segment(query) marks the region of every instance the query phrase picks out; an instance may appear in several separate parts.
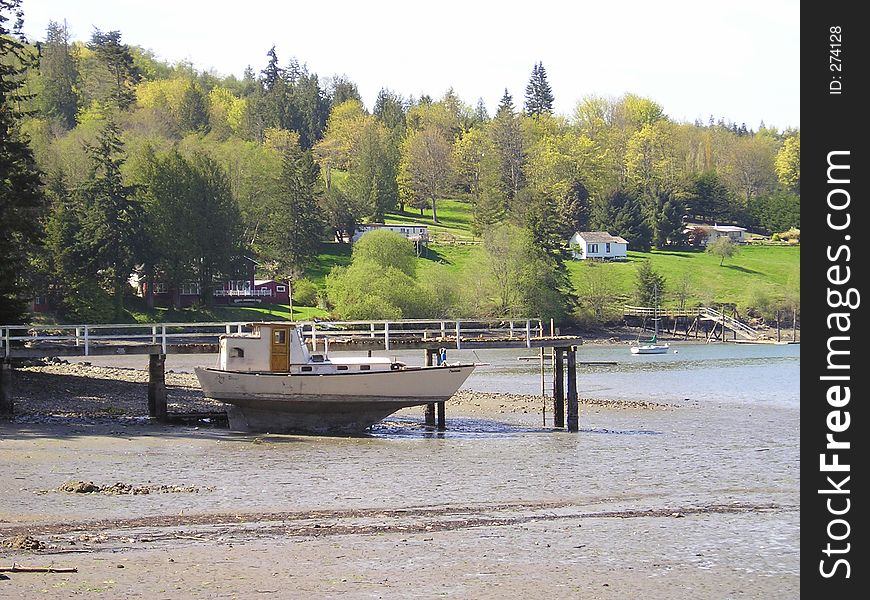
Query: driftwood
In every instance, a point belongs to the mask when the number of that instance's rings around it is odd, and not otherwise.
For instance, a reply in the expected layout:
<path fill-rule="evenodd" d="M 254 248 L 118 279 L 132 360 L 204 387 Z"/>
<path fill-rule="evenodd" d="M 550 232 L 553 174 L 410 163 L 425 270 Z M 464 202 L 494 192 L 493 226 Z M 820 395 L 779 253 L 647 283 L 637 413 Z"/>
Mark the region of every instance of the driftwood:
<path fill-rule="evenodd" d="M 0 566 L 0 572 L 23 573 L 73 573 L 77 572 L 77 567 L 31 567 L 21 566 L 14 564 L 10 567 L 6 567 Z"/>

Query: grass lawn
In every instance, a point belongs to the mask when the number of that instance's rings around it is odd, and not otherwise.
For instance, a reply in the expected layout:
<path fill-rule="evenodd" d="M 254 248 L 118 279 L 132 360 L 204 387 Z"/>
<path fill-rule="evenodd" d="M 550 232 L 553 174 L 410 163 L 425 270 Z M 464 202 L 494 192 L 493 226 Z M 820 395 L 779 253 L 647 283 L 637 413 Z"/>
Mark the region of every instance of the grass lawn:
<path fill-rule="evenodd" d="M 183 309 L 158 308 L 148 311 L 129 311 L 130 315 L 138 322 L 145 323 L 193 322 L 226 321 L 255 321 L 310 320 L 314 318 L 324 318 L 328 315 L 323 309 L 293 306 L 292 320 L 288 305 L 274 304 L 264 304 L 256 306 L 216 306 L 208 309 L 191 307 Z"/>
<path fill-rule="evenodd" d="M 471 231 L 472 213 L 472 207 L 470 203 L 455 200 L 443 199 L 437 202 L 438 224 L 432 222 L 432 212 L 431 208 L 420 210 L 411 208 L 407 208 L 405 212 L 388 213 L 385 217 L 385 223 L 412 223 L 428 226 L 431 239 L 470 240 L 475 239 Z"/>
<path fill-rule="evenodd" d="M 352 249 L 351 245 L 337 242 L 324 242 L 321 247 L 321 251 L 318 255 L 314 264 L 305 271 L 305 277 L 322 288 L 325 284 L 325 279 L 333 267 L 338 266 L 346 266 L 350 264 L 351 260 L 351 253 Z"/>
<path fill-rule="evenodd" d="M 676 305 L 675 291 L 686 275 L 689 279 L 690 291 L 689 303 L 713 304 L 722 302 L 735 303 L 742 309 L 750 305 L 759 292 L 779 301 L 789 294 L 798 294 L 800 287 L 800 246 L 740 246 L 737 254 L 720 266 L 720 258 L 704 252 L 688 251 L 673 251 L 629 252 L 629 258 L 626 262 L 603 263 L 589 263 L 585 261 L 569 261 L 568 268 L 574 287 L 582 294 L 585 280 L 592 269 L 604 269 L 615 292 L 630 304 L 636 282 L 637 270 L 644 260 L 650 260 L 653 269 L 662 274 L 667 282 L 662 306 Z"/>

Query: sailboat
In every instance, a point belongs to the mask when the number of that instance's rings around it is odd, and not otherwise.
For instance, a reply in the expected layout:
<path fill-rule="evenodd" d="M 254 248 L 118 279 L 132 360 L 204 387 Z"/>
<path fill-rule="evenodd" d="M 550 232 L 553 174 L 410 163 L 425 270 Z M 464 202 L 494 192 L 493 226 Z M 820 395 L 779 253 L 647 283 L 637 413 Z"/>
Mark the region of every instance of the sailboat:
<path fill-rule="evenodd" d="M 666 343 L 660 344 L 657 339 L 659 322 L 658 311 L 657 286 L 654 286 L 654 322 L 655 330 L 654 334 L 651 338 L 644 340 L 638 339 L 636 345 L 632 345 L 630 349 L 632 354 L 664 354 L 668 352 L 670 346 Z"/>

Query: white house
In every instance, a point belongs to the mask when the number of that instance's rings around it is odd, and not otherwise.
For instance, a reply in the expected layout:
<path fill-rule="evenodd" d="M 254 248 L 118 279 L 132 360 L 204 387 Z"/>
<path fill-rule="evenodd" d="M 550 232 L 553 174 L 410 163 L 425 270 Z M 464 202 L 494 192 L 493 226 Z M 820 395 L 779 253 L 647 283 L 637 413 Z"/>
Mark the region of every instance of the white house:
<path fill-rule="evenodd" d="M 700 245 L 705 246 L 712 243 L 720 237 L 725 237 L 730 238 L 732 242 L 740 244 L 745 242 L 745 235 L 746 229 L 738 226 L 724 225 L 715 225 L 711 226 L 707 225 L 690 225 L 685 229 L 685 233 L 691 233 L 695 230 L 701 230 L 706 236 L 702 235 L 698 242 Z"/>
<path fill-rule="evenodd" d="M 355 243 L 361 236 L 370 231 L 379 230 L 383 230 L 392 231 L 401 235 L 418 245 L 425 245 L 429 240 L 428 231 L 428 227 L 424 225 L 410 224 L 399 224 L 367 223 L 369 224 L 359 224 L 351 239 L 351 243 Z"/>
<path fill-rule="evenodd" d="M 572 257 L 577 260 L 595 259 L 604 260 L 623 260 L 627 258 L 628 242 L 624 238 L 612 235 L 607 232 L 577 232 L 569 239 L 569 247 L 572 253 Z"/>

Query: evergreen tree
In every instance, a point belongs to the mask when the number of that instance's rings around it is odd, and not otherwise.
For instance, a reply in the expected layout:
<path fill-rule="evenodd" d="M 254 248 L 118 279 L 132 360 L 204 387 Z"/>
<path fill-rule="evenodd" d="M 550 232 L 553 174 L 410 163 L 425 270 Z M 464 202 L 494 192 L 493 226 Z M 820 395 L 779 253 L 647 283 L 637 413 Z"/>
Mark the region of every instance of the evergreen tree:
<path fill-rule="evenodd" d="M 659 241 L 657 245 L 661 247 L 666 244 L 677 246 L 684 246 L 687 240 L 687 236 L 683 231 L 685 226 L 683 222 L 683 217 L 685 213 L 685 203 L 680 197 L 673 195 L 666 199 L 661 210 L 657 226 L 657 233 Z"/>
<path fill-rule="evenodd" d="M 329 100 L 320 88 L 316 74 L 310 74 L 304 67 L 299 69 L 289 89 L 289 105 L 286 110 L 291 114 L 289 120 L 282 123 L 283 128 L 295 131 L 299 134 L 299 144 L 303 150 L 308 150 L 318 141 L 322 138 L 329 114 Z"/>
<path fill-rule="evenodd" d="M 582 182 L 576 181 L 571 184 L 566 192 L 556 201 L 556 210 L 559 217 L 559 232 L 563 241 L 568 239 L 577 231 L 588 231 L 590 213 L 589 202 L 589 192 Z"/>
<path fill-rule="evenodd" d="M 266 67 L 261 72 L 262 77 L 261 81 L 262 85 L 266 91 L 271 91 L 279 81 L 283 81 L 284 73 L 283 69 L 279 67 L 279 64 L 274 44 L 267 53 L 269 59 Z"/>
<path fill-rule="evenodd" d="M 268 233 L 269 245 L 274 258 L 278 262 L 280 270 L 291 276 L 301 272 L 317 255 L 323 231 L 323 226 L 318 205 L 319 200 L 322 195 L 318 168 L 310 151 L 291 145 L 284 152 L 280 184 L 282 193 Z"/>
<path fill-rule="evenodd" d="M 692 218 L 698 217 L 705 221 L 713 222 L 726 221 L 732 220 L 738 210 L 736 203 L 731 192 L 716 172 L 710 171 L 699 174 L 690 184 L 686 204 L 687 211 Z"/>
<path fill-rule="evenodd" d="M 401 96 L 390 91 L 382 88 L 379 92 L 374 105 L 373 114 L 384 126 L 393 131 L 401 131 L 403 134 L 406 124 L 406 104 Z"/>
<path fill-rule="evenodd" d="M 238 206 L 232 193 L 227 175 L 218 163 L 206 155 L 198 154 L 190 160 L 193 175 L 189 198 L 191 221 L 189 227 L 193 262 L 199 285 L 201 301 L 208 306 L 212 304 L 215 279 L 229 275 L 242 253 L 241 237 L 242 233 L 241 217 Z"/>
<path fill-rule="evenodd" d="M 478 98 L 478 100 L 474 110 L 473 119 L 473 124 L 480 124 L 489 121 L 489 114 L 487 110 L 486 106 L 482 98 Z"/>
<path fill-rule="evenodd" d="M 526 185 L 525 168 L 525 154 L 519 120 L 514 111 L 512 97 L 506 88 L 495 117 L 490 124 L 492 139 L 500 158 L 501 191 L 509 208 L 516 194 Z"/>
<path fill-rule="evenodd" d="M 652 239 L 652 232 L 648 224 L 642 215 L 638 199 L 627 190 L 620 188 L 600 195 L 591 203 L 590 228 L 594 230 L 603 230 L 622 237 L 628 241 L 630 250 L 648 251 L 651 247 Z"/>
<path fill-rule="evenodd" d="M 119 31 L 102 32 L 97 29 L 92 35 L 88 48 L 93 51 L 110 75 L 106 97 L 101 99 L 109 100 L 116 106 L 123 109 L 129 107 L 136 99 L 134 86 L 142 79 L 139 70 L 135 65 L 128 45 L 121 43 L 121 35 Z"/>
<path fill-rule="evenodd" d="M 356 84 L 345 76 L 333 76 L 330 86 L 329 101 L 330 106 L 335 106 L 343 103 L 349 100 L 355 100 L 362 103 L 362 99 Z"/>
<path fill-rule="evenodd" d="M 551 88 L 547 80 L 546 72 L 541 62 L 538 62 L 533 68 L 531 76 L 526 88 L 525 97 L 525 110 L 526 114 L 534 116 L 544 114 L 552 114 L 554 99 Z"/>
<path fill-rule="evenodd" d="M 75 295 L 78 285 L 84 277 L 82 272 L 85 259 L 77 242 L 81 225 L 81 214 L 61 177 L 56 177 L 47 184 L 47 196 L 52 200 L 45 226 L 45 244 L 46 250 L 42 275 L 45 282 L 45 292 L 51 305 L 58 307 L 64 312 L 65 300 Z"/>
<path fill-rule="evenodd" d="M 142 240 L 143 213 L 141 204 L 134 199 L 134 188 L 125 185 L 121 173 L 121 167 L 124 161 L 120 132 L 116 124 L 110 120 L 99 133 L 96 144 L 86 147 L 92 163 L 90 176 L 78 191 L 83 205 L 83 219 L 78 242 L 89 258 L 91 276 L 100 276 L 114 298 L 114 318 L 122 319 L 124 293 L 129 278 L 137 262 Z"/>
<path fill-rule="evenodd" d="M 21 94 L 26 68 L 32 64 L 32 58 L 27 51 L 21 30 L 23 23 L 19 0 L 0 0 L 0 247 L 2 251 L 0 262 L 0 322 L 7 323 L 21 322 L 25 307 L 21 297 L 26 297 L 23 277 L 29 254 L 39 242 L 41 234 L 39 220 L 46 198 L 41 188 L 41 176 L 26 138 L 18 128 L 23 117 L 20 107 L 26 96 Z M 11 25 L 6 24 L 12 19 Z"/>
<path fill-rule="evenodd" d="M 42 46 L 39 62 L 39 70 L 43 85 L 43 90 L 39 97 L 41 111 L 44 116 L 58 123 L 66 130 L 72 130 L 76 125 L 76 117 L 79 107 L 79 98 L 76 90 L 79 85 L 79 75 L 77 61 L 72 49 L 66 23 L 60 24 L 50 20 L 47 28 L 46 41 Z"/>
<path fill-rule="evenodd" d="M 657 303 L 661 303 L 665 290 L 665 280 L 663 275 L 654 270 L 649 260 L 644 260 L 638 270 L 635 291 L 635 297 L 639 306 L 646 307 L 654 307 Z"/>
<path fill-rule="evenodd" d="M 193 250 L 191 226 L 194 222 L 189 194 L 193 186 L 193 171 L 189 163 L 175 150 L 164 156 L 152 156 L 148 159 L 147 172 L 143 177 L 144 205 L 147 220 L 148 246 L 151 251 L 145 265 L 148 272 L 153 264 L 154 271 L 159 272 L 160 280 L 168 287 L 173 308 L 180 308 L 180 290 L 182 283 L 193 277 Z M 153 285 L 153 281 L 149 281 L 149 290 Z"/>
<path fill-rule="evenodd" d="M 368 201 L 369 207 L 368 215 L 374 222 L 383 222 L 385 214 L 395 208 L 399 199 L 399 193 L 397 179 L 399 158 L 397 149 L 393 146 L 390 133 L 379 121 L 371 120 L 361 130 L 354 149 L 349 168 L 348 187 L 349 193 L 362 200 Z"/>
<path fill-rule="evenodd" d="M 209 128 L 209 111 L 208 100 L 205 95 L 195 83 L 191 81 L 184 93 L 179 111 L 179 125 L 183 131 L 207 132 Z"/>

